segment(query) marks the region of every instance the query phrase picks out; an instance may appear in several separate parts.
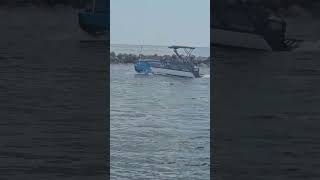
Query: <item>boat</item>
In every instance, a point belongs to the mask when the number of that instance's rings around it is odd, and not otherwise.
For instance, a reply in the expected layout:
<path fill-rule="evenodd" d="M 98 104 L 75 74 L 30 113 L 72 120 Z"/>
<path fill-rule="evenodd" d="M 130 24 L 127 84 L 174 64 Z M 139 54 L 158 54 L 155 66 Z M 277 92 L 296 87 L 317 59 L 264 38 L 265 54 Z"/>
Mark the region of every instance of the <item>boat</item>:
<path fill-rule="evenodd" d="M 91 35 L 102 35 L 106 34 L 107 27 L 109 19 L 107 15 L 108 15 L 107 10 L 107 0 L 93 0 L 89 7 L 86 8 L 81 10 L 78 14 L 78 19 L 81 29 Z"/>
<path fill-rule="evenodd" d="M 214 19 L 211 28 L 211 32 L 213 39 L 213 46 L 220 47 L 253 49 L 271 51 L 289 51 L 298 47 L 302 41 L 300 40 L 286 38 L 286 23 L 284 19 L 264 7 L 257 4 L 252 4 L 240 1 L 233 1 L 233 3 L 227 3 L 228 1 L 221 1 L 216 0 L 214 5 L 213 18 Z"/>
<path fill-rule="evenodd" d="M 137 73 L 144 74 L 152 74 L 167 75 L 184 77 L 193 78 L 197 78 L 201 77 L 200 73 L 199 68 L 196 64 L 191 55 L 193 50 L 195 49 L 194 47 L 182 46 L 171 46 L 167 48 L 169 48 L 173 50 L 175 54 L 176 55 L 171 57 L 173 58 L 165 59 L 147 59 L 139 58 L 139 59 L 134 65 L 135 70 Z M 178 53 L 178 49 L 184 49 L 185 55 L 185 56 L 181 55 Z"/>

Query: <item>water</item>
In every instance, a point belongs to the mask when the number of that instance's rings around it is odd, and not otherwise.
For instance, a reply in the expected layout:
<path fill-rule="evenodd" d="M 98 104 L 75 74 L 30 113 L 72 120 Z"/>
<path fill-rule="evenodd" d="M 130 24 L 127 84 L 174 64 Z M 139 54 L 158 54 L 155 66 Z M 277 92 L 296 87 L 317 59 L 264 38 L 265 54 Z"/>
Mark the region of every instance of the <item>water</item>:
<path fill-rule="evenodd" d="M 300 34 L 296 32 L 290 35 L 296 34 L 305 39 L 315 40 L 304 43 L 298 50 L 290 52 L 264 52 L 216 50 L 214 56 L 215 61 L 214 80 L 214 108 L 213 116 L 215 128 L 215 142 L 219 148 L 214 149 L 215 159 L 218 164 L 215 175 L 217 179 L 254 179 L 258 178 L 263 179 L 319 179 L 320 156 L 319 151 L 320 147 L 319 140 L 320 114 L 319 110 L 320 102 L 320 50 L 317 46 L 318 33 L 301 36 L 304 31 L 300 30 Z M 306 24 L 303 29 L 310 30 Z M 294 25 L 299 26 L 299 23 Z"/>
<path fill-rule="evenodd" d="M 169 49 L 168 46 L 163 46 L 143 45 L 144 46 L 136 45 L 127 45 L 111 44 L 110 47 L 110 51 L 118 54 L 118 53 L 137 54 L 141 53 L 145 55 L 155 55 L 153 54 L 162 55 L 172 55 L 173 53 L 172 49 Z M 193 55 L 197 56 L 208 57 L 210 56 L 210 48 L 208 47 L 196 47 L 193 52 Z M 142 46 L 142 50 L 141 52 L 141 48 Z"/>
<path fill-rule="evenodd" d="M 0 83 L 1 90 L 0 95 L 1 102 L 0 107 L 0 116 L 2 120 L 0 124 L 0 155 L 1 159 L 0 170 L 1 179 L 94 179 L 105 179 L 107 175 L 105 151 L 107 147 L 106 122 L 107 90 L 106 83 L 106 46 L 98 48 L 88 44 L 83 44 L 79 42 L 81 35 L 76 33 L 78 29 L 76 11 L 70 8 L 58 9 L 28 7 L 22 8 L 0 9 L 1 40 L 0 45 L 0 69 L 1 74 Z"/>
<path fill-rule="evenodd" d="M 175 77 L 152 75 L 140 75 L 136 74 L 132 65 L 111 65 L 111 139 L 111 179 L 193 179 L 209 179 L 210 150 L 209 146 L 210 122 L 209 85 L 210 76 L 194 79 Z M 209 69 L 201 69 L 208 74 Z"/>

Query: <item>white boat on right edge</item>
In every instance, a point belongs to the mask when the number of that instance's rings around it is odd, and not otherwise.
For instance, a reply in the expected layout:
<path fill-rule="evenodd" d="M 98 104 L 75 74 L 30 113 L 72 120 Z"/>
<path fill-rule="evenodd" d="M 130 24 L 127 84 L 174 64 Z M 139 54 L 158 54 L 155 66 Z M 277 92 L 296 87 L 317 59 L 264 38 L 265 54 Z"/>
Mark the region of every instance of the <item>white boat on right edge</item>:
<path fill-rule="evenodd" d="M 300 40 L 286 38 L 286 23 L 283 18 L 277 16 L 273 13 L 262 7 L 239 0 L 233 3 L 229 3 L 226 1 L 219 1 L 215 7 L 218 7 L 213 12 L 213 26 L 211 30 L 213 46 L 232 48 L 240 48 L 261 50 L 270 51 L 289 51 L 298 47 L 302 41 Z"/>

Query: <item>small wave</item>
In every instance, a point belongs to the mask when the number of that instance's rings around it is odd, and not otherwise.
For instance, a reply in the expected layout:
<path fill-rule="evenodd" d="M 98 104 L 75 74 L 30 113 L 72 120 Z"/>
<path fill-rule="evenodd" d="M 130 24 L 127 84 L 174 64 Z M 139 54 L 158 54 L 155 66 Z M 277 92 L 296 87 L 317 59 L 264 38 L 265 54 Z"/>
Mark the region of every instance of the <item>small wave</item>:
<path fill-rule="evenodd" d="M 134 77 L 151 77 L 155 75 L 151 74 L 144 74 L 136 73 L 135 72 Z M 127 74 L 131 74 L 133 73 L 129 73 Z"/>
<path fill-rule="evenodd" d="M 210 78 L 210 74 L 205 74 L 201 77 L 204 78 Z"/>
<path fill-rule="evenodd" d="M 294 50 L 297 51 L 320 51 L 320 40 L 314 42 L 310 41 L 302 42 L 298 48 Z"/>

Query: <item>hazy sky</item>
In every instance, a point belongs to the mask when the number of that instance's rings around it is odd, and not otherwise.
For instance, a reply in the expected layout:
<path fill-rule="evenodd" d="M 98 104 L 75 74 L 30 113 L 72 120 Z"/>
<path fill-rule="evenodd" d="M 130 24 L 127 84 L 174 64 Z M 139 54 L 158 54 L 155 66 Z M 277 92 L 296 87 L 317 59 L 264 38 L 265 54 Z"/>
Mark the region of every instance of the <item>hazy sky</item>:
<path fill-rule="evenodd" d="M 112 44 L 162 45 L 183 45 L 203 47 L 209 47 L 210 43 L 210 0 L 111 0 L 110 13 L 111 17 L 110 28 L 111 45 Z"/>

